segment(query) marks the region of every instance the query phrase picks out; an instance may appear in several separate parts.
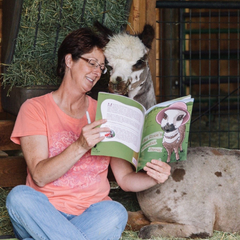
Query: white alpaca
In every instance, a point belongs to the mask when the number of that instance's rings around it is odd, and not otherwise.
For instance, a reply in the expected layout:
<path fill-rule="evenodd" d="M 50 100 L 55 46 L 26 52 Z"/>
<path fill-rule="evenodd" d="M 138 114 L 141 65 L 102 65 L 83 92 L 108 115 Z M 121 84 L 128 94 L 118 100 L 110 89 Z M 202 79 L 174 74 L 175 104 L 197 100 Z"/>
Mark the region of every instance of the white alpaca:
<path fill-rule="evenodd" d="M 152 26 L 146 24 L 143 30 L 140 34 L 136 35 L 132 35 L 125 33 L 127 32 L 114 33 L 105 27 L 98 23 L 95 23 L 95 25 L 103 35 L 104 34 L 106 38 L 107 36 L 108 42 L 105 48 L 104 53 L 107 59 L 108 64 L 112 69 L 110 75 L 109 87 L 109 91 L 115 93 L 122 95 L 127 95 L 131 98 L 139 102 L 147 109 L 156 104 L 155 92 L 152 80 L 151 74 L 148 63 L 148 54 L 151 48 L 151 45 L 154 38 L 154 30 Z"/>

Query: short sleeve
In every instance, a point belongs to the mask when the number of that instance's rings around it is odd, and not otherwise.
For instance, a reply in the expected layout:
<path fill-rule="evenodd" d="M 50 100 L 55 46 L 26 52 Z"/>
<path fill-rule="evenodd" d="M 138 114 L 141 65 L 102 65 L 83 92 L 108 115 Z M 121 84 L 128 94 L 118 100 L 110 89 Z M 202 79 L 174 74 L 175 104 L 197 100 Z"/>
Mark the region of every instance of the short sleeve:
<path fill-rule="evenodd" d="M 15 124 L 13 131 L 11 135 L 11 139 L 14 143 L 19 144 L 20 144 L 20 137 L 35 135 L 47 135 L 46 126 L 46 112 L 43 105 L 37 101 L 33 99 L 28 99 L 28 100 L 24 102 L 19 111 Z"/>

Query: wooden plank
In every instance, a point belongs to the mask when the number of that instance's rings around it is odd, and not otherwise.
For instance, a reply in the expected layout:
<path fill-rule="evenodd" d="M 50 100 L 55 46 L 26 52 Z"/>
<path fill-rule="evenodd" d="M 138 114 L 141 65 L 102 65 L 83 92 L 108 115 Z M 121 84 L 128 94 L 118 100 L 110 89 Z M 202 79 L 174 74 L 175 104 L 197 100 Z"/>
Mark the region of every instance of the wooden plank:
<path fill-rule="evenodd" d="M 5 152 L 0 150 L 0 157 L 7 157 L 9 155 Z"/>
<path fill-rule="evenodd" d="M 156 30 L 156 0 L 146 0 L 146 22 L 151 25 L 152 25 L 155 30 Z M 153 84 L 154 84 L 155 92 L 156 94 L 156 40 L 155 38 L 152 44 L 152 48 L 149 55 L 149 64 L 152 76 Z"/>
<path fill-rule="evenodd" d="M 146 0 L 142 1 L 141 2 L 141 3 L 139 7 L 139 16 L 140 14 L 139 21 L 139 32 L 141 32 L 143 30 L 144 26 L 144 25 L 148 23 L 146 17 Z"/>
<path fill-rule="evenodd" d="M 142 31 L 144 26 L 146 22 L 146 0 L 140 0 L 142 1 L 137 0 L 133 0 L 132 3 L 128 21 L 129 23 L 127 30 L 130 34 L 137 34 Z"/>
<path fill-rule="evenodd" d="M 129 15 L 128 21 L 129 23 L 126 29 L 126 31 L 130 34 L 134 35 L 135 34 L 137 29 L 136 30 L 136 25 L 138 17 L 139 12 L 137 12 L 138 6 L 138 0 L 133 0 L 132 2 L 131 9 Z"/>
<path fill-rule="evenodd" d="M 0 120 L 0 150 L 4 151 L 5 150 L 18 150 L 22 148 L 18 145 L 13 143 L 10 139 L 11 134 L 14 126 L 14 121 L 8 120 Z"/>
<path fill-rule="evenodd" d="M 24 184 L 25 184 L 26 180 L 27 173 L 26 169 L 27 169 L 25 161 L 23 157 L 17 156 L 11 156 L 7 157 L 0 157 L 0 187 L 13 187 L 17 185 Z"/>
<path fill-rule="evenodd" d="M 140 4 L 138 0 L 133 0 L 133 22 L 132 24 L 134 32 L 137 33 L 140 31 L 139 20 L 140 22 L 140 11 L 139 13 Z"/>

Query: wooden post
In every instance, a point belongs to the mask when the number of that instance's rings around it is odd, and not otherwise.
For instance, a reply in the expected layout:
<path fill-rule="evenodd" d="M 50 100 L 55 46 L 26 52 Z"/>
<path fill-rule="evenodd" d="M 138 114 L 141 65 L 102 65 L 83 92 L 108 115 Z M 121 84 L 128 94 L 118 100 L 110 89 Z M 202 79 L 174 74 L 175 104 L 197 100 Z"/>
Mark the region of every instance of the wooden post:
<path fill-rule="evenodd" d="M 146 21 L 147 23 L 152 25 L 156 33 L 156 0 L 146 0 Z M 155 95 L 157 94 L 156 83 L 156 38 L 155 38 L 152 44 L 152 48 L 149 55 L 149 64 L 152 76 L 152 78 L 155 90 Z"/>
<path fill-rule="evenodd" d="M 133 0 L 129 17 L 129 24 L 127 28 L 127 30 L 130 34 L 134 34 L 138 33 L 142 31 L 145 24 L 149 24 L 152 25 L 156 32 L 156 0 Z M 149 55 L 149 64 L 151 72 L 155 90 L 155 94 L 157 93 L 156 90 L 156 38 L 155 38 L 152 44 L 152 48 Z"/>

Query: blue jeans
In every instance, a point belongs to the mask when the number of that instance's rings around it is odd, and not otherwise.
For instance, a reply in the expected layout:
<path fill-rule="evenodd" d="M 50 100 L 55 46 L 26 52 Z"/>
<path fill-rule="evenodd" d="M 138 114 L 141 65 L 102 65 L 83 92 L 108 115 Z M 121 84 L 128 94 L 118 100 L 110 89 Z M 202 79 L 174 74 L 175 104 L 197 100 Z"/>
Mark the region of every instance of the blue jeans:
<path fill-rule="evenodd" d="M 23 239 L 28 240 L 32 239 L 39 240 L 86 240 L 112 240 L 119 239 L 126 225 L 128 217 L 127 211 L 120 203 L 113 201 L 102 201 L 92 205 L 79 216 L 72 215 L 63 213 L 59 211 L 52 205 L 44 194 L 24 185 L 20 185 L 12 189 L 7 198 L 6 204 L 11 221 L 13 225 L 15 235 L 19 239 Z"/>

